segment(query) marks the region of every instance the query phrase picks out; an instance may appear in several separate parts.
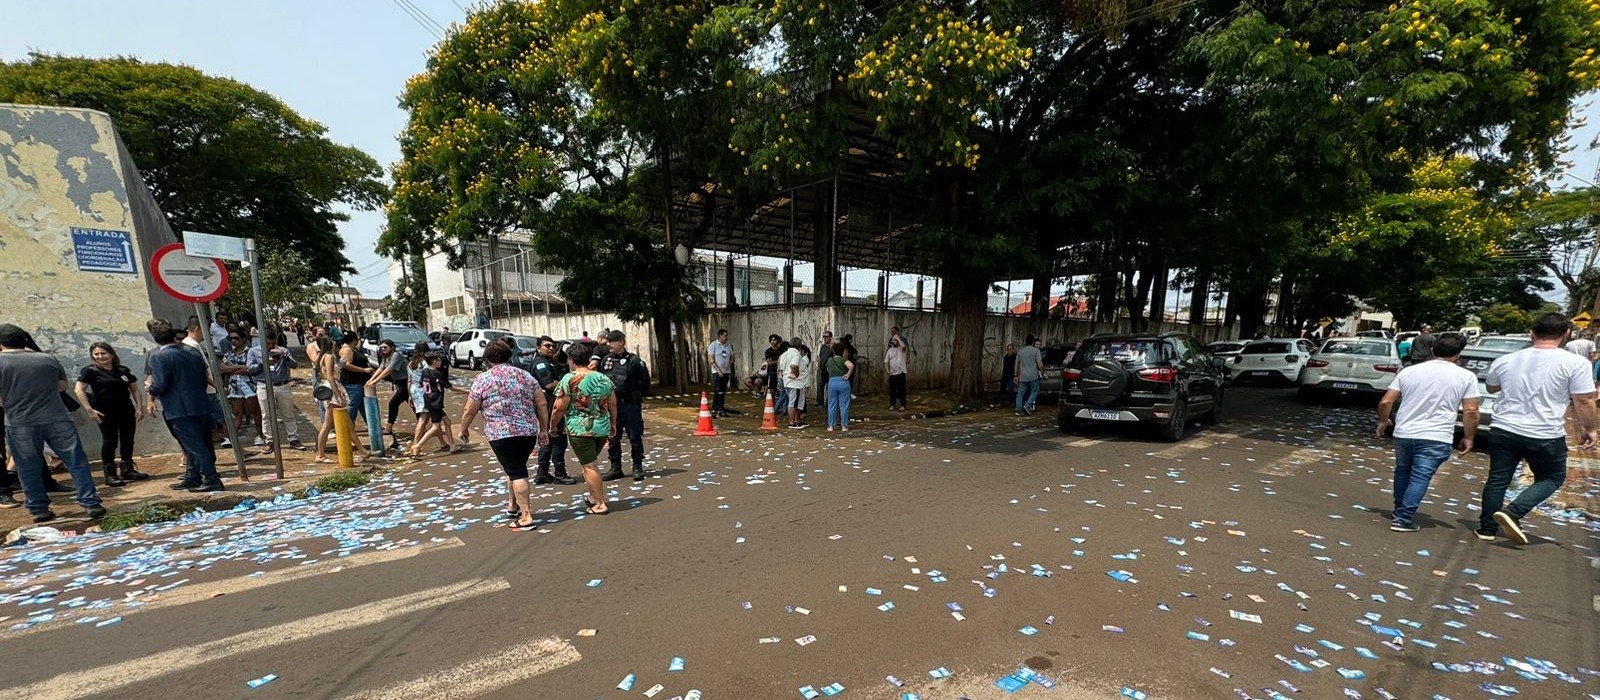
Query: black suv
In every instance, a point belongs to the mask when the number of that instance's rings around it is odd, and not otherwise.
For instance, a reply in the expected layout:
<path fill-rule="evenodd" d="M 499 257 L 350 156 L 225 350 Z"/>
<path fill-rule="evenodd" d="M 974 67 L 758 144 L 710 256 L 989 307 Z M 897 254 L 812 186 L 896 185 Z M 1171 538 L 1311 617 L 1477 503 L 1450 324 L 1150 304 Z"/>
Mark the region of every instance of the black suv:
<path fill-rule="evenodd" d="M 1063 386 L 1059 402 L 1059 424 L 1062 432 L 1071 432 L 1080 421 L 1138 422 L 1157 426 L 1160 436 L 1169 441 L 1181 440 L 1190 419 L 1210 425 L 1219 421 L 1224 389 L 1223 371 L 1201 342 L 1177 332 L 1157 335 L 1099 335 L 1088 338 L 1062 371 Z"/>

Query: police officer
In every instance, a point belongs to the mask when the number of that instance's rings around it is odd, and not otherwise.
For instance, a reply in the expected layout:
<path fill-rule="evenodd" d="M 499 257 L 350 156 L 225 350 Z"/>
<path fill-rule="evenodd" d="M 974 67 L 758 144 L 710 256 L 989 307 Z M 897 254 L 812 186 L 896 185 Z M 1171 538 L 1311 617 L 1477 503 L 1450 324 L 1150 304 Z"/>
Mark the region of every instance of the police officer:
<path fill-rule="evenodd" d="M 567 437 L 561 422 L 555 422 L 550 429 L 550 437 L 547 443 L 539 449 L 536 475 L 533 484 L 538 485 L 553 483 L 564 485 L 577 484 L 576 480 L 568 475 L 565 464 L 565 454 L 567 447 Z M 548 336 L 541 336 L 537 341 L 537 355 L 532 364 L 531 373 L 546 395 L 547 405 L 554 405 L 556 385 L 568 371 L 565 359 L 557 357 L 555 341 Z M 555 468 L 555 476 L 551 475 L 552 461 Z"/>
<path fill-rule="evenodd" d="M 596 356 L 590 366 L 611 379 L 615 388 L 617 400 L 617 419 L 619 423 L 619 439 L 610 440 L 609 453 L 612 468 L 602 478 L 609 481 L 622 478 L 620 433 L 625 433 L 631 445 L 634 482 L 641 482 L 646 478 L 643 465 L 644 449 L 642 439 L 644 426 L 642 416 L 642 402 L 650 384 L 649 372 L 643 360 L 626 349 L 625 336 L 620 330 L 613 330 L 608 334 L 609 353 Z"/>

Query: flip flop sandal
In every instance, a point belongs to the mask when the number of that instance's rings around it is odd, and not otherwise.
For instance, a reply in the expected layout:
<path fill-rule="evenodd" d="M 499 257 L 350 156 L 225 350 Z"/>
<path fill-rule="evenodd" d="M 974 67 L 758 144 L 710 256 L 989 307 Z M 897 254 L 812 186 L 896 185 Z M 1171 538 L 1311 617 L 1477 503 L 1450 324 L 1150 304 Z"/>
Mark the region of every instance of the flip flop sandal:
<path fill-rule="evenodd" d="M 514 532 L 526 532 L 537 531 L 538 527 L 538 523 L 534 522 L 525 525 L 516 523 L 511 524 L 508 529 Z"/>
<path fill-rule="evenodd" d="M 604 510 L 596 510 L 597 506 L 592 504 L 584 509 L 586 513 L 592 515 L 607 515 L 611 512 L 608 507 Z"/>

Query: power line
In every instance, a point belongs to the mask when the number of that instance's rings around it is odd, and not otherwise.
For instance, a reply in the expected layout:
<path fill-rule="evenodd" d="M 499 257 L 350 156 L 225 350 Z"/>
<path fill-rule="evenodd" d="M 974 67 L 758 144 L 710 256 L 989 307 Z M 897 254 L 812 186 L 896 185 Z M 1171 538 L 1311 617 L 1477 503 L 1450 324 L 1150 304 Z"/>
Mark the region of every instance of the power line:
<path fill-rule="evenodd" d="M 420 17 L 412 12 L 414 11 L 406 5 L 402 0 L 390 0 L 412 19 L 412 20 L 437 39 L 442 39 L 442 36 L 434 28 L 430 26 Z"/>
<path fill-rule="evenodd" d="M 435 28 L 439 31 L 435 34 L 446 32 L 446 28 L 434 19 L 412 0 L 399 0 L 414 11 Z"/>

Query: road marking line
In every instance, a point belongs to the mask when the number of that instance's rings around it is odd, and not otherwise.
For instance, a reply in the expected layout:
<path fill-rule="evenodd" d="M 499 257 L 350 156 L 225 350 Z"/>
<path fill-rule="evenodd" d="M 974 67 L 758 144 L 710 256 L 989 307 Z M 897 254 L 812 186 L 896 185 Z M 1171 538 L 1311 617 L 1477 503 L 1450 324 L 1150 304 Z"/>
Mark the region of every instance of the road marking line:
<path fill-rule="evenodd" d="M 441 586 L 333 612 L 321 614 L 227 637 L 80 671 L 68 672 L 27 686 L 11 688 L 12 696 L 51 700 L 66 700 L 99 695 L 117 695 L 112 691 L 169 674 L 225 659 L 338 632 L 383 622 L 427 609 L 444 606 L 511 588 L 507 579 L 497 577 Z"/>
<path fill-rule="evenodd" d="M 432 700 L 461 700 L 484 695 L 580 661 L 582 655 L 571 645 L 557 637 L 525 643 L 485 658 L 470 661 L 452 668 L 432 673 L 417 679 L 377 689 L 363 691 L 347 696 L 343 700 L 409 700 L 413 698 L 428 698 Z"/>
<path fill-rule="evenodd" d="M 113 611 L 84 609 L 71 611 L 59 611 L 55 620 L 19 630 L 0 630 L 0 640 L 12 638 L 73 625 L 75 619 L 91 613 L 97 613 L 103 616 L 119 615 L 125 618 L 137 614 L 216 598 L 220 594 L 234 594 L 358 567 L 403 560 L 425 553 L 464 546 L 464 542 L 457 537 L 408 547 L 355 554 L 346 557 L 321 560 L 314 564 L 272 571 L 259 576 L 243 576 L 219 581 L 211 584 L 197 583 L 146 600 L 143 596 L 133 599 L 146 602 L 137 606 L 119 606 Z"/>

